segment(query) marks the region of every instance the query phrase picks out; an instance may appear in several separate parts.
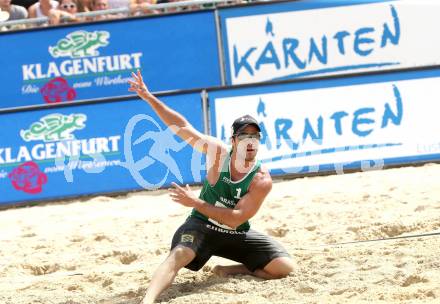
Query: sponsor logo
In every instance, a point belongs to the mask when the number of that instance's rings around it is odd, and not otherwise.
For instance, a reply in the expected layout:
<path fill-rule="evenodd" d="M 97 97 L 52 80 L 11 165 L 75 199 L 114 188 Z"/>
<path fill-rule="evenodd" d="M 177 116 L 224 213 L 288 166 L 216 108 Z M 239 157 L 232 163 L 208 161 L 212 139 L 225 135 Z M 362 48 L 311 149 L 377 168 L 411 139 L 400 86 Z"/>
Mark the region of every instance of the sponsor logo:
<path fill-rule="evenodd" d="M 246 231 L 240 231 L 229 229 L 225 229 L 208 224 L 206 226 L 208 229 L 222 233 L 231 234 L 246 234 Z"/>
<path fill-rule="evenodd" d="M 337 173 L 342 172 L 344 166 L 354 164 L 366 170 L 381 168 L 384 162 L 380 153 L 395 153 L 405 145 L 404 141 L 409 139 L 401 133 L 408 125 L 408 108 L 405 97 L 406 86 L 403 82 L 396 83 L 391 82 L 369 85 L 349 86 L 350 96 L 344 96 L 344 89 L 334 88 L 322 88 L 318 95 L 311 91 L 303 95 L 294 91 L 270 93 L 262 95 L 245 96 L 244 102 L 236 101 L 233 106 L 240 109 L 237 114 L 246 113 L 257 117 L 261 131 L 260 152 L 260 161 L 270 169 L 277 170 L 292 174 L 304 171 L 309 172 L 317 172 L 333 165 Z M 231 110 L 232 106 L 224 103 L 222 98 L 218 98 L 216 102 L 217 116 L 217 136 L 226 143 L 229 138 L 225 131 L 231 123 L 231 119 L 219 116 L 218 113 L 225 113 Z M 299 98 L 295 106 L 304 103 L 316 96 L 328 96 L 327 104 L 323 101 L 317 102 L 314 108 L 307 105 L 307 109 L 290 112 L 285 112 L 285 103 Z M 374 98 L 362 95 L 369 90 L 381 90 L 381 95 L 373 94 Z"/>
<path fill-rule="evenodd" d="M 45 101 L 50 103 L 68 100 L 73 100 L 76 96 L 76 92 L 72 89 L 83 89 L 92 87 L 123 85 L 127 84 L 131 72 L 141 68 L 141 58 L 143 54 L 139 52 L 124 54 L 119 54 L 103 55 L 105 47 L 110 45 L 111 34 L 107 31 L 93 31 L 89 32 L 81 30 L 72 32 L 62 38 L 54 45 L 48 46 L 48 52 L 54 60 L 50 61 L 26 64 L 22 65 L 22 77 L 23 81 L 22 90 L 22 94 L 34 94 L 41 92 Z M 67 79 L 72 79 L 71 86 L 67 85 Z M 46 83 L 42 87 L 41 83 Z"/>
<path fill-rule="evenodd" d="M 86 128 L 84 123 L 87 119 L 86 115 L 82 114 L 75 114 L 65 115 L 55 113 L 57 114 L 51 114 L 43 117 L 37 122 L 33 123 L 29 129 L 20 131 L 20 135 L 24 141 L 32 141 L 41 140 L 45 142 L 58 141 L 63 140 L 76 139 L 72 133 L 72 132 Z"/>
<path fill-rule="evenodd" d="M 58 103 L 64 101 L 71 101 L 75 99 L 76 95 L 76 91 L 70 87 L 65 79 L 61 77 L 56 77 L 43 86 L 40 91 L 46 103 Z"/>
<path fill-rule="evenodd" d="M 337 11 L 329 9 L 322 12 L 324 27 L 310 27 L 315 30 L 298 31 L 298 24 L 307 27 L 315 12 L 311 11 L 295 11 L 253 16 L 236 17 L 227 19 L 230 75 L 232 84 L 248 83 L 258 81 L 277 80 L 350 71 L 374 69 L 394 66 L 402 64 L 387 54 L 392 54 L 399 46 L 401 39 L 401 23 L 398 11 L 394 5 L 370 5 L 369 9 L 377 14 L 359 24 L 356 19 L 347 24 L 331 22 L 340 16 L 343 8 Z M 344 8 L 362 14 L 361 8 Z"/>
<path fill-rule="evenodd" d="M 194 241 L 194 236 L 189 234 L 182 234 L 181 237 L 181 242 L 184 243 L 193 243 Z"/>
<path fill-rule="evenodd" d="M 227 178 L 229 177 L 223 176 L 222 179 L 222 181 L 228 184 L 229 184 L 233 183 L 231 181 L 231 179 Z"/>
<path fill-rule="evenodd" d="M 69 34 L 64 38 L 60 39 L 55 46 L 49 46 L 49 53 L 55 58 L 62 57 L 79 58 L 84 57 L 99 56 L 99 52 L 97 49 L 104 46 L 108 46 L 109 42 L 110 33 L 106 31 L 99 31 L 89 32 L 81 30 L 82 31 L 76 31 Z"/>
<path fill-rule="evenodd" d="M 327 147 L 334 134 L 339 137 L 343 136 L 364 139 L 374 135 L 387 129 L 400 126 L 404 117 L 404 101 L 400 90 L 395 83 L 390 86 L 390 98 L 383 103 L 383 106 L 379 107 L 364 106 L 354 109 L 351 114 L 344 109 L 336 111 L 303 117 L 301 121 L 292 115 L 283 117 L 278 117 L 267 111 L 266 100 L 279 101 L 269 95 L 263 97 L 261 96 L 256 96 L 256 106 L 254 115 L 260 119 L 259 125 L 262 133 L 261 143 L 265 149 L 272 153 L 282 153 L 281 151 L 291 151 L 293 154 L 285 155 L 273 155 L 270 159 L 291 158 L 298 157 L 297 153 L 302 153 L 305 157 L 314 151 L 303 152 L 304 147 L 308 147 L 312 144 L 315 147 L 325 146 L 323 153 L 329 153 L 342 152 L 336 147 Z M 220 139 L 225 142 L 228 141 L 225 132 L 225 127 L 229 122 L 221 122 L 220 128 Z M 359 149 L 381 147 L 377 145 L 373 147 L 366 146 Z M 343 151 L 350 149 L 343 147 Z"/>
<path fill-rule="evenodd" d="M 42 186 L 47 183 L 47 175 L 40 171 L 39 166 L 34 162 L 30 161 L 22 164 L 15 168 L 8 176 L 13 186 L 17 190 L 22 191 L 26 193 L 33 194 L 39 194 L 42 190 Z"/>
<path fill-rule="evenodd" d="M 42 141 L 44 143 L 37 143 L 31 146 L 25 145 L 14 147 L 0 147 L 0 165 L 12 165 L 19 163 L 33 161 L 41 161 L 45 160 L 70 158 L 69 167 L 73 169 L 80 167 L 79 157 L 84 156 L 93 156 L 103 154 L 112 154 L 119 153 L 119 147 L 120 135 L 82 139 L 76 139 L 73 132 L 86 128 L 87 115 L 80 113 L 74 113 L 67 115 L 57 113 L 53 113 L 42 117 L 28 128 L 20 131 L 20 137 L 26 142 Z M 44 169 L 49 170 L 50 168 Z"/>

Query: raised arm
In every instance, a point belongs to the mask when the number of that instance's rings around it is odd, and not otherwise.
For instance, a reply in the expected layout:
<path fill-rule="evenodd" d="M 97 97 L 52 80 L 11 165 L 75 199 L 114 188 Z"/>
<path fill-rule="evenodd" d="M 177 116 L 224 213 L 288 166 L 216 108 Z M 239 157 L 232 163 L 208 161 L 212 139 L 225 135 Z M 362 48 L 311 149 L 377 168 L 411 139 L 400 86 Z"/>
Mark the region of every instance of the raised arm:
<path fill-rule="evenodd" d="M 219 140 L 211 136 L 203 134 L 197 130 L 179 113 L 167 106 L 150 92 L 144 82 L 139 69 L 136 74 L 132 72 L 133 81 L 129 80 L 130 86 L 128 90 L 135 93 L 144 100 L 147 101 L 156 113 L 167 126 L 170 127 L 173 132 L 197 150 L 204 153 L 213 152 L 217 155 L 227 153 L 227 146 Z"/>

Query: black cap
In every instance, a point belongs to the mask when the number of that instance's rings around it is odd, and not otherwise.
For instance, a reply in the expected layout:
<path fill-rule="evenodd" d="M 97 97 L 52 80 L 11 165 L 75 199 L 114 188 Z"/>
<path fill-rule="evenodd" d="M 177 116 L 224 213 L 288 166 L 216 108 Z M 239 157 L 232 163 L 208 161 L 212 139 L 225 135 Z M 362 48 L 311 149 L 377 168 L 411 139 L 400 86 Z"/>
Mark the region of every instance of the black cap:
<path fill-rule="evenodd" d="M 242 131 L 246 126 L 251 125 L 255 126 L 258 130 L 259 133 L 261 131 L 258 123 L 256 119 L 249 115 L 245 115 L 243 116 L 238 118 L 233 122 L 232 127 L 232 134 L 233 136 L 236 135 Z"/>

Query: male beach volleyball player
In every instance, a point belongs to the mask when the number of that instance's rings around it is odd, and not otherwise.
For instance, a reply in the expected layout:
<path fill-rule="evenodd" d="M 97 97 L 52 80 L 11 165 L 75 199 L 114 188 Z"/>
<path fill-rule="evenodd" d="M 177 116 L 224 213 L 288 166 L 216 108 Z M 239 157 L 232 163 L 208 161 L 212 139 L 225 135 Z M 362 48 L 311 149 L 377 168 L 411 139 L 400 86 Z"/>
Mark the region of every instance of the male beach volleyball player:
<path fill-rule="evenodd" d="M 286 277 L 293 269 L 292 260 L 284 248 L 274 240 L 251 229 L 248 220 L 256 214 L 272 187 L 272 181 L 269 173 L 256 158 L 260 136 L 260 129 L 256 120 L 248 115 L 236 119 L 232 126 L 232 148 L 230 149 L 222 142 L 213 137 L 200 133 L 181 115 L 167 106 L 149 92 L 143 80 L 139 70 L 133 77 L 133 81 L 129 81 L 130 85 L 129 91 L 135 92 L 151 106 L 164 123 L 186 142 L 206 155 L 207 159 L 207 176 L 199 197 L 194 194 L 188 185 L 184 187 L 174 184 L 170 195 L 172 200 L 184 206 L 192 208 L 192 212 L 183 225 L 177 229 L 173 237 L 170 254 L 154 273 L 142 303 L 153 303 L 160 293 L 170 286 L 179 270 L 184 267 L 194 271 L 201 269 L 211 256 L 219 256 L 241 263 L 237 265 L 225 266 L 216 266 L 213 270 L 217 275 L 247 274 L 266 279 L 274 279 Z"/>

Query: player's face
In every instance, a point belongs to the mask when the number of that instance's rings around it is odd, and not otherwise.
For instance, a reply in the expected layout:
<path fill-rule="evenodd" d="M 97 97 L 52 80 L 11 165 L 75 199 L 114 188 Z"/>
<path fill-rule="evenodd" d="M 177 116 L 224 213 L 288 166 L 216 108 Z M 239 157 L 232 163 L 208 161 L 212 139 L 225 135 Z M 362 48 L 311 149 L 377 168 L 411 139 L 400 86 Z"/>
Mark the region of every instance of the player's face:
<path fill-rule="evenodd" d="M 233 137 L 233 145 L 236 152 L 240 159 L 245 159 L 246 161 L 250 161 L 254 160 L 257 154 L 261 135 L 256 127 L 252 125 L 248 125 L 239 134 Z"/>

